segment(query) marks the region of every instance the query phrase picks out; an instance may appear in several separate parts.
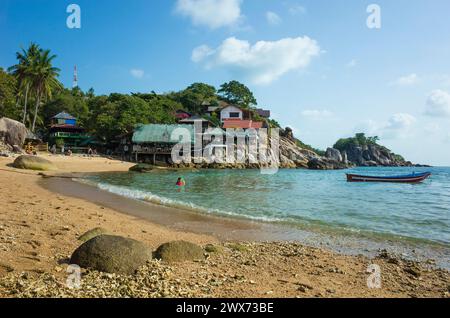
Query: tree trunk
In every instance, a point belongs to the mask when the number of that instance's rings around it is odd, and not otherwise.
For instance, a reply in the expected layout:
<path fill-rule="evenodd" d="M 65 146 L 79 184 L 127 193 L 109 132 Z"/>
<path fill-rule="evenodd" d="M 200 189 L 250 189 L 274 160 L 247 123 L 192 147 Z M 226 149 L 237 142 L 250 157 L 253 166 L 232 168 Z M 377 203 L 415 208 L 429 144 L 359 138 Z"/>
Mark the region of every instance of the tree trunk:
<path fill-rule="evenodd" d="M 29 84 L 27 84 L 26 88 L 25 97 L 24 108 L 23 115 L 23 119 L 22 123 L 25 124 L 26 120 L 27 110 L 28 94 L 29 88 Z"/>
<path fill-rule="evenodd" d="M 38 92 L 37 97 L 34 114 L 33 122 L 31 130 L 33 132 L 35 131 L 35 127 L 37 118 L 38 110 L 41 98 L 41 96 L 40 92 Z"/>

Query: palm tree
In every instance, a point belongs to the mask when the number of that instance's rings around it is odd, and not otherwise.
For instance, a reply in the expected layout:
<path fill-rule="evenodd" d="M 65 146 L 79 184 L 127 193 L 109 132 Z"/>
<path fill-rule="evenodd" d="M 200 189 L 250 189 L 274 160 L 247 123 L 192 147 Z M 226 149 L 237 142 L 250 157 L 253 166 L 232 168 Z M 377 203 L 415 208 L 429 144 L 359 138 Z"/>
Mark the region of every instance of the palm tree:
<path fill-rule="evenodd" d="M 7 70 L 10 72 L 17 78 L 19 90 L 18 89 L 17 103 L 20 99 L 24 93 L 24 98 L 23 117 L 22 121 L 25 125 L 27 114 L 27 108 L 29 93 L 32 83 L 33 79 L 32 74 L 32 68 L 36 59 L 39 55 L 41 50 L 37 44 L 31 43 L 27 50 L 23 49 L 15 54 L 18 61 L 18 64 L 12 66 Z"/>
<path fill-rule="evenodd" d="M 39 55 L 35 61 L 32 70 L 32 87 L 35 92 L 36 96 L 36 102 L 35 106 L 34 115 L 31 131 L 34 132 L 38 115 L 39 106 L 42 100 L 47 98 L 51 98 L 54 90 L 62 87 L 61 83 L 56 79 L 59 75 L 60 69 L 52 66 L 52 62 L 56 55 L 50 55 L 50 50 L 41 50 Z"/>
<path fill-rule="evenodd" d="M 32 43 L 26 52 L 25 50 L 16 53 L 16 55 L 19 63 L 8 69 L 17 77 L 21 89 L 25 91 L 25 98 L 23 124 L 25 123 L 27 118 L 27 104 L 29 95 L 32 91 L 35 95 L 35 104 L 34 115 L 31 127 L 32 133 L 35 130 L 39 107 L 42 101 L 47 98 L 51 98 L 54 90 L 62 87 L 61 83 L 57 80 L 60 70 L 52 65 L 52 62 L 56 56 L 50 54 L 50 51 L 41 49 L 37 44 Z"/>

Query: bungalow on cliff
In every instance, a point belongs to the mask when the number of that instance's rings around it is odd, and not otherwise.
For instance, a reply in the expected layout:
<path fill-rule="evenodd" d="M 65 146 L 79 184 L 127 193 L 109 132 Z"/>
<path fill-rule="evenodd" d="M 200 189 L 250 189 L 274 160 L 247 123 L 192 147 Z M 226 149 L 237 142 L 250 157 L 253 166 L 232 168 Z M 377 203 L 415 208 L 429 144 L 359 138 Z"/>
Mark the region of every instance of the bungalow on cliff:
<path fill-rule="evenodd" d="M 252 120 L 252 116 L 253 110 L 245 109 L 239 107 L 234 105 L 229 105 L 221 110 L 220 115 L 220 119 L 223 125 L 224 129 L 232 128 L 236 128 L 249 129 L 249 128 L 260 129 L 264 127 L 264 123 L 259 121 Z M 265 117 L 261 116 L 261 117 L 266 118 L 265 116 L 270 116 L 270 111 L 265 111 L 261 109 L 260 112 Z"/>
<path fill-rule="evenodd" d="M 135 128 L 132 139 L 133 146 L 132 149 L 132 154 L 136 162 L 142 162 L 155 164 L 158 162 L 171 163 L 171 155 L 172 149 L 176 144 L 180 142 L 180 139 L 175 138 L 174 132 L 179 128 L 188 129 L 191 136 L 192 144 L 195 142 L 194 125 L 168 125 L 150 124 L 148 125 L 140 125 Z"/>
<path fill-rule="evenodd" d="M 51 123 L 49 131 L 49 143 L 51 146 L 55 145 L 59 148 L 71 149 L 74 152 L 79 152 L 85 150 L 84 146 L 86 145 L 86 142 L 90 140 L 90 136 L 86 133 L 84 128 L 77 126 L 77 119 L 71 115 L 64 111 L 51 118 Z"/>
<path fill-rule="evenodd" d="M 220 114 L 220 119 L 222 123 L 226 120 L 230 119 L 237 120 L 243 120 L 244 118 L 244 110 L 236 106 L 232 105 L 229 105 L 221 109 Z"/>

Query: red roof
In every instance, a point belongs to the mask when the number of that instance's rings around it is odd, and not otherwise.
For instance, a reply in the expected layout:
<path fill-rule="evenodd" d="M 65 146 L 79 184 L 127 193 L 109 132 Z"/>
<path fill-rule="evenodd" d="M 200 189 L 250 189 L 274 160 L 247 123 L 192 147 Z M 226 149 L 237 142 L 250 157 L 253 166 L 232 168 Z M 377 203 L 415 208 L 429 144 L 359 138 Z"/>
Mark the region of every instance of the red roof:
<path fill-rule="evenodd" d="M 191 117 L 189 114 L 185 113 L 179 113 L 175 114 L 175 117 L 178 119 L 187 119 Z"/>
<path fill-rule="evenodd" d="M 186 119 L 191 117 L 192 116 L 189 112 L 179 109 L 181 110 L 177 110 L 174 115 L 177 119 Z"/>
<path fill-rule="evenodd" d="M 258 129 L 262 128 L 263 124 L 262 122 L 258 122 L 250 120 L 240 120 L 232 119 L 228 119 L 224 121 L 223 127 L 224 129 L 233 128 L 238 128 L 247 129 L 251 128 Z"/>

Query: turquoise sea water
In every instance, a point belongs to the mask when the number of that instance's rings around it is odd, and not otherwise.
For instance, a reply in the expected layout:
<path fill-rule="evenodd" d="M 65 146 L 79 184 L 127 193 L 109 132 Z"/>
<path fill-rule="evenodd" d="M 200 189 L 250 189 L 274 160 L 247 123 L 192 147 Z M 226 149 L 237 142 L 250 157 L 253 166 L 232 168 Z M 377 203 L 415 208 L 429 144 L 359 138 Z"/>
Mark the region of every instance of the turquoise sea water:
<path fill-rule="evenodd" d="M 285 223 L 305 228 L 315 228 L 321 230 L 357 233 L 377 237 L 386 237 L 427 242 L 450 246 L 450 168 L 356 168 L 350 170 L 338 171 L 281 170 L 276 175 L 262 175 L 259 170 L 205 170 L 197 172 L 159 172 L 143 174 L 135 173 L 113 173 L 90 176 L 88 182 L 93 183 L 100 188 L 126 197 L 208 213 L 273 222 Z M 431 170 L 433 177 L 421 184 L 367 183 L 346 183 L 345 172 L 377 175 L 398 175 Z M 185 191 L 178 192 L 175 184 L 178 177 L 185 177 L 187 184 Z"/>

